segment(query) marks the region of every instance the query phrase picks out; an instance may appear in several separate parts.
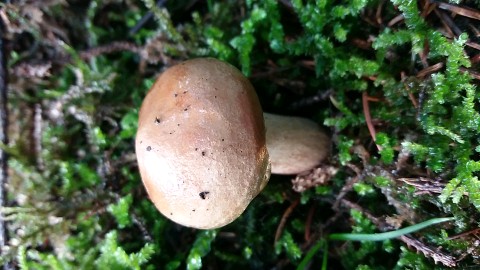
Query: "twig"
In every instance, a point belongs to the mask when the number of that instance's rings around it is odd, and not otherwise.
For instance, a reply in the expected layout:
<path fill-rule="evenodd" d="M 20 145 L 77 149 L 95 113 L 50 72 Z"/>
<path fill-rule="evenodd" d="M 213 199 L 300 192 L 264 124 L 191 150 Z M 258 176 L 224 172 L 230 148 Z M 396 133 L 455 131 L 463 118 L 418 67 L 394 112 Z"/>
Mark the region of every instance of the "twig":
<path fill-rule="evenodd" d="M 364 115 L 368 130 L 374 142 L 376 142 L 376 132 L 374 126 L 372 122 L 369 106 L 369 102 L 368 104 L 369 99 L 368 94 L 365 92 L 363 92 L 362 96 L 362 100 Z M 382 147 L 376 144 L 377 148 L 380 151 Z"/>
<path fill-rule="evenodd" d="M 445 187 L 445 184 L 439 182 L 432 179 L 427 178 L 423 177 L 418 177 L 420 178 L 399 178 L 395 180 L 400 181 L 408 185 L 413 186 L 416 190 L 414 194 L 416 195 L 425 194 L 423 193 L 430 194 L 440 194 Z"/>
<path fill-rule="evenodd" d="M 480 54 L 478 54 L 470 58 L 470 60 L 472 63 L 473 64 L 480 63 Z"/>
<path fill-rule="evenodd" d="M 388 28 L 389 27 L 393 27 L 396 24 L 404 20 L 404 15 L 402 14 L 400 15 L 399 15 L 395 17 L 387 23 Z"/>
<path fill-rule="evenodd" d="M 332 93 L 334 89 L 329 89 L 325 90 L 319 90 L 315 95 L 300 99 L 301 100 L 292 103 L 288 108 L 290 110 L 295 110 L 314 105 L 314 104 L 319 103 L 322 101 L 327 100 Z"/>
<path fill-rule="evenodd" d="M 461 67 L 460 66 L 460 71 L 462 72 L 466 72 L 475 79 L 480 80 L 480 72 L 473 71 L 473 70 Z"/>
<path fill-rule="evenodd" d="M 359 211 L 373 223 L 377 226 L 378 229 L 382 230 L 382 231 L 387 229 L 391 227 L 386 224 L 385 224 L 378 218 L 373 215 L 368 211 L 362 208 L 361 206 L 346 199 L 341 199 L 341 204 L 346 207 L 352 209 L 358 210 Z"/>
<path fill-rule="evenodd" d="M 86 60 L 97 56 L 103 54 L 125 51 L 130 51 L 136 53 L 140 53 L 140 47 L 135 44 L 131 42 L 123 41 L 115 41 L 110 43 L 103 45 L 84 51 L 80 53 L 80 57 L 84 60 Z"/>
<path fill-rule="evenodd" d="M 142 220 L 134 213 L 131 213 L 131 218 L 134 224 L 138 227 L 142 234 L 143 238 L 145 242 L 153 242 L 153 237 L 149 232 L 146 227 L 146 226 Z"/>
<path fill-rule="evenodd" d="M 415 109 L 417 109 L 419 105 L 415 97 L 411 91 L 409 86 L 408 83 L 405 82 L 405 78 L 406 78 L 405 72 L 401 72 L 401 79 L 408 94 L 409 98 L 413 105 Z"/>
<path fill-rule="evenodd" d="M 474 26 L 473 24 L 469 23 L 468 25 L 471 30 L 472 30 L 473 34 L 473 36 L 478 37 L 480 37 L 480 29 L 479 31 L 478 27 Z"/>
<path fill-rule="evenodd" d="M 284 228 L 287 220 L 289 216 L 290 216 L 294 209 L 299 203 L 300 202 L 300 198 L 299 198 L 294 201 L 291 204 L 286 210 L 284 213 L 278 226 L 275 234 L 274 245 L 277 243 L 280 238 Z"/>
<path fill-rule="evenodd" d="M 381 0 L 377 7 L 377 8 L 375 16 L 376 18 L 376 22 L 379 24 L 377 25 L 382 25 L 383 23 L 382 17 L 382 13 L 385 2 L 385 1 Z"/>
<path fill-rule="evenodd" d="M 6 50 L 4 42 L 4 21 L 0 18 L 0 143 L 4 145 L 8 145 L 8 139 L 7 135 L 8 127 L 7 94 L 7 83 L 8 85 L 7 76 L 7 67 Z M 0 152 L 0 207 L 6 206 L 6 186 L 8 182 L 8 171 L 7 154 L 1 147 Z M 0 211 L 0 255 L 2 255 L 6 247 L 8 241 L 8 237 L 6 223 L 2 213 Z M 5 263 L 2 269 L 9 270 L 14 268 L 9 263 Z"/>
<path fill-rule="evenodd" d="M 447 240 L 451 240 L 460 238 L 471 235 L 475 235 L 479 233 L 480 232 L 480 228 L 476 228 L 471 230 L 470 230 L 466 232 L 461 233 L 447 238 Z"/>
<path fill-rule="evenodd" d="M 433 259 L 435 263 L 439 262 L 448 267 L 456 267 L 456 258 L 441 251 L 433 248 L 426 245 L 422 242 L 420 241 L 404 235 L 400 236 L 400 240 L 405 243 L 408 247 L 413 248 L 418 252 L 421 252 L 424 256 L 428 258 L 428 257 Z"/>
<path fill-rule="evenodd" d="M 424 19 L 425 18 L 435 9 L 436 9 L 436 5 L 432 4 L 428 1 L 425 1 L 424 7 L 423 7 L 421 15 Z"/>
<path fill-rule="evenodd" d="M 419 56 L 423 67 L 426 68 L 429 66 L 428 60 L 428 56 L 430 51 L 430 45 L 428 41 L 424 41 L 424 45 L 422 50 L 418 53 Z"/>
<path fill-rule="evenodd" d="M 347 182 L 342 188 L 338 194 L 336 198 L 335 202 L 332 206 L 333 211 L 334 210 L 338 210 L 340 204 L 342 200 L 347 194 L 349 192 L 353 189 L 354 184 L 358 182 L 360 178 L 361 174 L 360 169 L 355 166 L 356 165 L 351 164 L 347 164 L 348 167 L 353 170 L 356 174 L 356 176 L 352 177 L 347 180 Z"/>
<path fill-rule="evenodd" d="M 477 50 L 480 50 L 480 44 L 474 42 L 468 41 L 464 44 L 467 46 L 473 48 Z"/>
<path fill-rule="evenodd" d="M 133 35 L 141 29 L 145 23 L 146 23 L 153 17 L 153 13 L 154 12 L 150 11 L 145 15 L 144 15 L 138 23 L 133 27 L 131 29 L 129 32 L 130 37 L 131 36 Z M 158 6 L 156 7 L 160 7 L 163 6 L 166 2 L 166 0 L 158 0 L 156 4 Z"/>
<path fill-rule="evenodd" d="M 429 66 L 419 71 L 416 75 L 417 78 L 422 78 L 434 73 L 438 71 L 444 67 L 444 64 L 441 62 L 438 63 L 430 66 Z"/>
<path fill-rule="evenodd" d="M 438 11 L 438 13 L 440 17 L 444 22 L 444 23 L 448 25 L 455 35 L 456 36 L 460 36 L 462 33 L 463 32 L 457 25 L 454 21 L 449 15 L 442 11 L 437 10 L 435 10 L 436 12 Z"/>
<path fill-rule="evenodd" d="M 456 14 L 466 17 L 478 20 L 480 20 L 480 12 L 477 10 L 470 8 L 466 7 L 462 7 L 457 5 L 441 2 L 434 1 L 434 3 L 437 3 L 439 8 L 441 9 L 448 10 Z"/>
<path fill-rule="evenodd" d="M 32 78 L 40 78 L 47 77 L 51 75 L 50 71 L 55 64 L 65 65 L 71 63 L 73 60 L 69 54 L 55 59 L 51 59 L 38 63 L 38 61 L 27 61 L 16 64 L 11 68 L 11 74 L 17 77 Z M 118 52 L 129 51 L 138 54 L 142 57 L 143 47 L 137 45 L 132 42 L 124 41 L 113 41 L 113 42 L 79 52 L 79 58 L 85 61 L 100 55 Z"/>

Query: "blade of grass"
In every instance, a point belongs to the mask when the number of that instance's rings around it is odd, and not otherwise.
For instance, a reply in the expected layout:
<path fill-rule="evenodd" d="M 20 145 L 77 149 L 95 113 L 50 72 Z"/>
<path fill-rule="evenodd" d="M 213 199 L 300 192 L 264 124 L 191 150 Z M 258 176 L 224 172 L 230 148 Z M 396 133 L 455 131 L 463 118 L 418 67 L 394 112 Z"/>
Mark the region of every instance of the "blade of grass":
<path fill-rule="evenodd" d="M 436 224 L 445 222 L 450 221 L 454 219 L 453 217 L 448 217 L 446 218 L 436 218 L 432 219 L 410 226 L 398 230 L 387 232 L 382 233 L 366 234 L 344 233 L 337 233 L 329 235 L 328 239 L 331 240 L 357 241 L 382 241 L 399 237 L 400 236 L 414 232 Z"/>
<path fill-rule="evenodd" d="M 327 268 L 327 263 L 328 255 L 327 251 L 328 247 L 328 241 L 325 239 L 321 239 L 311 248 L 297 267 L 296 270 L 301 270 L 305 269 L 314 256 L 320 249 L 324 249 L 324 255 L 322 261 L 322 270 L 326 270 Z"/>

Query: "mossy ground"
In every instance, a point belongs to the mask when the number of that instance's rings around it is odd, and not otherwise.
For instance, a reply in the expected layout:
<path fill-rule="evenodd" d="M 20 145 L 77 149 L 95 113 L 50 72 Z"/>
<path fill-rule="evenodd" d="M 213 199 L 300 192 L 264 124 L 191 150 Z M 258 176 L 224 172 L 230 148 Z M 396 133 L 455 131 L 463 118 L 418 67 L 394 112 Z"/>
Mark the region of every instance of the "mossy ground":
<path fill-rule="evenodd" d="M 442 2 L 397 0 L 301 1 L 239 1 L 69 0 L 27 1 L 19 0 L 0 3 L 8 58 L 9 80 L 10 143 L 2 148 L 9 153 L 8 205 L 1 209 L 8 225 L 10 242 L 4 249 L 1 261 L 22 269 L 197 269 L 291 269 L 296 267 L 338 269 L 425 269 L 455 267 L 464 268 L 479 264 L 480 172 L 480 38 L 479 1 Z M 329 165 L 338 168 L 338 173 L 328 181 L 298 193 L 292 190 L 291 177 L 273 176 L 268 186 L 236 222 L 218 230 L 199 231 L 179 226 L 162 217 L 148 199 L 136 168 L 134 145 L 138 109 L 148 88 L 163 69 L 185 59 L 205 56 L 215 57 L 239 67 L 253 82 L 265 111 L 307 117 L 325 126 L 333 141 Z M 445 223 L 394 239 L 377 242 L 326 241 L 329 234 L 342 232 L 367 233 L 389 231 L 438 217 L 455 217 L 455 221 Z M 315 173 L 299 179 L 315 178 Z"/>

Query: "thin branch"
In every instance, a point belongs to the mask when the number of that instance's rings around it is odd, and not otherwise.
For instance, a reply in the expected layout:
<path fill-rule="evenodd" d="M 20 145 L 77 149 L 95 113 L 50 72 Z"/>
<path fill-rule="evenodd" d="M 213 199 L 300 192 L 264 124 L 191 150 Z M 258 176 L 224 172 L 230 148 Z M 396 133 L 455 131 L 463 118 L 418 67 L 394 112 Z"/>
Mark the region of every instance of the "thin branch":
<path fill-rule="evenodd" d="M 356 176 L 348 178 L 348 180 L 347 181 L 339 192 L 333 205 L 332 204 L 332 209 L 338 211 L 340 205 L 343 198 L 352 190 L 354 185 L 359 181 L 361 176 L 361 172 L 359 168 L 352 164 L 347 164 L 347 166 L 355 172 Z"/>
<path fill-rule="evenodd" d="M 6 50 L 4 42 L 4 23 L 2 19 L 0 19 L 0 143 L 7 146 L 8 140 L 7 134 L 8 128 L 7 94 L 7 69 Z M 8 181 L 8 172 L 7 155 L 3 148 L 0 151 L 0 207 L 7 205 L 6 188 Z M 0 255 L 3 254 L 8 242 L 8 237 L 6 223 L 2 213 L 0 211 Z M 5 263 L 2 269 L 8 270 L 13 268 L 9 263 Z"/>
<path fill-rule="evenodd" d="M 480 20 L 480 11 L 467 7 L 451 4 L 442 2 L 434 1 L 434 3 L 437 3 L 439 8 L 445 10 L 451 11 L 453 13 L 466 17 L 478 20 Z"/>
<path fill-rule="evenodd" d="M 430 66 L 429 66 L 419 71 L 416 75 L 417 78 L 423 78 L 434 73 L 439 71 L 440 70 L 444 67 L 444 64 L 441 62 L 438 63 Z"/>
<path fill-rule="evenodd" d="M 457 262 L 456 264 L 457 259 L 454 257 L 441 251 L 441 250 L 433 248 L 428 246 L 422 242 L 411 237 L 404 235 L 400 236 L 400 240 L 405 243 L 408 247 L 412 248 L 421 253 L 426 257 L 432 258 L 435 263 L 439 262 L 448 267 L 457 267 Z"/>
<path fill-rule="evenodd" d="M 84 59 L 82 60 L 87 60 L 91 58 L 96 57 L 100 55 L 118 52 L 128 51 L 136 53 L 140 53 L 141 49 L 140 47 L 135 44 L 131 42 L 125 41 L 116 41 L 103 45 L 84 51 L 80 53 L 80 58 Z"/>
<path fill-rule="evenodd" d="M 277 243 L 280 238 L 288 218 L 299 203 L 300 202 L 300 198 L 299 198 L 294 201 L 291 204 L 286 210 L 283 215 L 279 224 L 276 231 L 275 235 L 274 246 L 276 242 Z"/>
<path fill-rule="evenodd" d="M 376 142 L 376 133 L 375 128 L 372 122 L 368 100 L 369 102 L 369 97 L 367 93 L 365 92 L 363 92 L 362 96 L 362 100 L 363 108 L 366 124 L 373 141 Z M 382 147 L 376 144 L 377 148 L 380 151 Z"/>

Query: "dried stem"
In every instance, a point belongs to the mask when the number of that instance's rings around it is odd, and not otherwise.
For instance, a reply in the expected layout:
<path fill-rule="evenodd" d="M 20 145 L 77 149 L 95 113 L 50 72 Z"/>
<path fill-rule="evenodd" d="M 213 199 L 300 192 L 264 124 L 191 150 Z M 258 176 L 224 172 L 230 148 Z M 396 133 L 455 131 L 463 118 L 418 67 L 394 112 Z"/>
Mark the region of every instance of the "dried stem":
<path fill-rule="evenodd" d="M 300 198 L 299 198 L 294 201 L 291 204 L 286 210 L 283 215 L 279 224 L 276 231 L 275 237 L 274 244 L 277 243 L 280 238 L 288 218 L 299 203 L 300 202 Z"/>
<path fill-rule="evenodd" d="M 0 143 L 7 146 L 8 140 L 7 134 L 8 128 L 7 94 L 7 70 L 6 50 L 4 42 L 4 23 L 2 19 L 0 19 Z M 8 172 L 7 155 L 3 148 L 0 151 L 0 207 L 6 206 L 6 186 L 8 182 Z M 8 241 L 8 237 L 5 219 L 0 211 L 0 255 L 4 253 Z M 5 270 L 14 268 L 10 264 L 6 263 L 2 266 Z"/>

